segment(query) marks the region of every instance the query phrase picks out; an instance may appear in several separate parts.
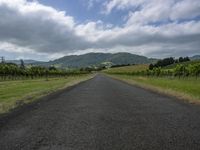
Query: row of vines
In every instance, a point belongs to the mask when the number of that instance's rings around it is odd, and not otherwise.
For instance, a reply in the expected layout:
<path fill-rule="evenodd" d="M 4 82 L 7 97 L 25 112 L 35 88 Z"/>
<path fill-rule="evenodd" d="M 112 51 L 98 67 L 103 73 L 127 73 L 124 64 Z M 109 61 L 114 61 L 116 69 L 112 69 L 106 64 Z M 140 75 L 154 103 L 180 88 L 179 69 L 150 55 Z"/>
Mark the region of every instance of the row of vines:
<path fill-rule="evenodd" d="M 45 78 L 54 77 L 62 77 L 70 75 L 77 75 L 89 73 L 87 70 L 75 70 L 71 71 L 62 69 L 58 69 L 54 67 L 48 67 L 36 66 L 26 67 L 23 65 L 20 66 L 12 63 L 0 63 L 0 80 L 10 80 L 27 79 L 31 79 L 40 78 L 47 77 Z"/>
<path fill-rule="evenodd" d="M 127 75 L 131 75 L 148 76 L 152 76 L 163 77 L 161 76 L 177 77 L 181 78 L 182 77 L 196 77 L 196 78 L 200 77 L 200 61 L 199 63 L 186 65 L 180 64 L 176 65 L 174 68 L 170 69 L 168 69 L 160 67 L 156 67 L 148 69 L 141 71 L 124 72 L 111 72 L 111 74 Z"/>

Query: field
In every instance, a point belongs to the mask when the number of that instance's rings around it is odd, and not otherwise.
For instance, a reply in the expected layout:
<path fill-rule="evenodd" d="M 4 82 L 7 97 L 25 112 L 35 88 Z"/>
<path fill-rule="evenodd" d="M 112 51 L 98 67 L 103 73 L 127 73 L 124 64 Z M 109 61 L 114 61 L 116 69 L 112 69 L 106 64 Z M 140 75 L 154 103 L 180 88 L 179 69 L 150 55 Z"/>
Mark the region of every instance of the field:
<path fill-rule="evenodd" d="M 104 71 L 105 73 L 114 74 L 126 73 L 130 73 L 144 70 L 148 69 L 148 65 L 144 64 L 140 64 L 142 65 L 135 65 L 122 67 L 112 68 L 110 68 Z"/>
<path fill-rule="evenodd" d="M 200 100 L 200 78 L 192 77 L 184 77 L 166 76 L 157 76 L 137 75 L 138 70 L 139 72 L 144 71 L 148 69 L 148 65 L 136 65 L 128 67 L 112 68 L 105 71 L 104 72 L 115 78 L 126 81 L 126 82 L 130 83 L 135 84 L 144 88 L 150 89 L 158 92 L 163 93 L 170 95 L 175 96 L 179 98 L 195 102 Z M 175 65 L 171 65 L 171 66 L 166 67 L 162 70 L 169 69 L 173 69 L 177 66 Z M 198 60 L 197 62 L 193 61 L 189 62 L 183 64 L 186 65 L 198 63 Z"/>
<path fill-rule="evenodd" d="M 31 80 L 26 80 L 8 81 L 4 81 L 0 82 L 0 113 L 6 112 L 13 108 L 14 108 L 25 103 L 31 102 L 32 101 L 42 96 L 47 95 L 47 94 L 55 91 L 78 83 L 87 79 L 91 78 L 91 75 L 78 75 L 76 76 L 71 76 L 59 78 L 50 78 L 47 80 L 44 78 L 37 79 Z"/>

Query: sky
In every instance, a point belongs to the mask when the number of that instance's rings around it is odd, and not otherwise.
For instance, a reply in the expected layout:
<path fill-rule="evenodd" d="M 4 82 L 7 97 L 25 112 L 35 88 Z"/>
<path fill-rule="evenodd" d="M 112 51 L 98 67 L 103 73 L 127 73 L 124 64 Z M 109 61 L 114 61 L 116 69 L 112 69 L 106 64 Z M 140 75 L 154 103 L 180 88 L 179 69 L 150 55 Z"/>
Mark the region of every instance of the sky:
<path fill-rule="evenodd" d="M 66 55 L 83 54 L 90 52 L 101 52 L 108 53 L 127 52 L 154 58 L 174 57 L 185 56 L 192 56 L 200 53 L 200 0 L 0 0 L 0 56 L 3 56 L 7 59 L 30 59 L 47 61 L 62 57 Z"/>

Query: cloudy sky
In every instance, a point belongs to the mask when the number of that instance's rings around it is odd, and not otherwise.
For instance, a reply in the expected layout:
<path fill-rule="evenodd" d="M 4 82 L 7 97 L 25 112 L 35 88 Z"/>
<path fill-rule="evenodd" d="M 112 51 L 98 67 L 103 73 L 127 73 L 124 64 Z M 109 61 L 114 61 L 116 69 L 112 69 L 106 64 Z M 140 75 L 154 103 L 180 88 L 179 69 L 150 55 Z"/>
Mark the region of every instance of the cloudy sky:
<path fill-rule="evenodd" d="M 152 57 L 161 58 L 171 56 L 182 56 L 200 54 L 200 0 L 0 0 L 0 56 L 4 56 L 8 59 L 20 59 L 51 60 L 65 55 L 76 54 L 83 54 L 89 52 L 127 52 Z"/>

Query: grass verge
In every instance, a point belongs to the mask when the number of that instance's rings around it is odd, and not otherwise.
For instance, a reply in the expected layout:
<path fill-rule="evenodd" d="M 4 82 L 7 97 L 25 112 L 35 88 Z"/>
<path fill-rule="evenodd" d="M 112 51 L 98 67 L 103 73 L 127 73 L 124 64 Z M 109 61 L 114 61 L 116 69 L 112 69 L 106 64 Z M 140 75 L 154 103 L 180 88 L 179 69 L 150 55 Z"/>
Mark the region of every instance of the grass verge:
<path fill-rule="evenodd" d="M 179 99 L 181 99 L 191 103 L 200 103 L 200 79 L 192 78 L 179 79 L 177 78 L 151 77 L 144 77 L 125 75 L 108 75 L 110 76 L 117 79 L 122 80 L 128 83 L 136 85 L 140 87 L 154 91 L 160 93 L 176 97 Z"/>
<path fill-rule="evenodd" d="M 86 80 L 90 79 L 93 75 L 78 75 L 76 76 L 71 76 L 64 78 L 49 78 L 48 80 L 44 79 L 26 80 L 12 81 L 8 81 L 0 82 L 0 114 L 5 113 L 14 108 L 18 106 L 22 105 L 26 103 L 29 103 L 43 96 L 48 95 L 48 94 L 67 87 L 74 85 Z"/>

